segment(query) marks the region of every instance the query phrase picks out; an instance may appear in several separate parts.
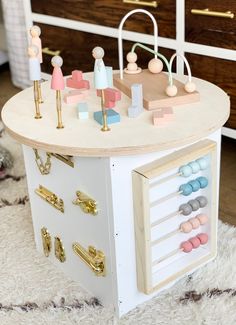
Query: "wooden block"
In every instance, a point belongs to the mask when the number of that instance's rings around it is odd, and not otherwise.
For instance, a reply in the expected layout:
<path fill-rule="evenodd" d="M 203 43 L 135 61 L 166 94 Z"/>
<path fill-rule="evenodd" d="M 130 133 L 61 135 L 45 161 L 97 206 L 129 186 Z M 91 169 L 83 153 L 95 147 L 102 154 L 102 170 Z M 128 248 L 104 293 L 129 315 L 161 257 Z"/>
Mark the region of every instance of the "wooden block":
<path fill-rule="evenodd" d="M 133 106 L 133 105 L 129 107 L 128 110 L 128 116 L 131 118 L 135 118 L 137 117 L 142 113 L 143 109 L 142 109 L 138 106 Z"/>
<path fill-rule="evenodd" d="M 139 109 L 143 108 L 143 93 L 142 84 L 133 84 L 131 87 L 131 94 L 132 102 L 132 106 L 137 106 L 141 108 Z"/>
<path fill-rule="evenodd" d="M 112 88 L 109 88 L 105 89 L 105 100 L 112 101 L 116 102 L 117 101 L 121 100 L 121 92 L 117 89 Z"/>
<path fill-rule="evenodd" d="M 88 106 L 86 102 L 82 102 L 78 103 L 78 104 L 76 108 L 77 110 L 77 115 L 79 119 L 88 119 L 89 116 L 88 111 Z"/>
<path fill-rule="evenodd" d="M 158 111 L 153 112 L 153 124 L 158 126 L 162 126 L 167 124 L 169 121 L 164 114 L 162 110 L 158 110 Z"/>
<path fill-rule="evenodd" d="M 120 114 L 115 111 L 111 109 L 107 111 L 107 121 L 108 125 L 120 122 Z M 102 111 L 97 111 L 96 113 L 95 111 L 93 116 L 95 120 L 96 121 L 101 125 L 103 125 L 103 120 Z"/>
<path fill-rule="evenodd" d="M 106 101 L 105 99 L 105 104 L 104 105 L 106 109 L 114 108 L 116 103 L 115 101 Z"/>
<path fill-rule="evenodd" d="M 85 99 L 86 95 L 80 91 L 76 90 L 72 91 L 71 91 L 64 95 L 64 102 L 67 104 L 71 104 L 78 103 L 80 101 Z"/>
<path fill-rule="evenodd" d="M 72 71 L 72 78 L 71 79 L 75 81 L 79 81 L 83 80 L 83 76 L 82 71 L 77 70 L 73 70 L 75 71 Z"/>
<path fill-rule="evenodd" d="M 164 72 L 157 74 L 153 74 L 147 70 L 143 70 L 140 74 L 124 74 L 124 78 L 122 81 L 119 74 L 114 74 L 113 77 L 114 86 L 119 89 L 124 93 L 131 98 L 131 88 L 133 84 L 137 83 L 142 84 L 143 88 L 143 106 L 148 110 L 153 110 L 158 108 L 165 107 L 187 104 L 200 101 L 200 94 L 196 91 L 192 93 L 187 93 L 184 89 L 184 84 L 181 82 L 174 79 L 174 83 L 178 90 L 178 94 L 174 97 L 168 97 L 165 92 L 165 90 L 168 84 L 168 75 Z"/>
<path fill-rule="evenodd" d="M 88 80 L 86 80 L 76 81 L 71 78 L 68 78 L 66 81 L 66 86 L 70 88 L 81 89 L 83 88 L 90 89 L 90 85 Z"/>

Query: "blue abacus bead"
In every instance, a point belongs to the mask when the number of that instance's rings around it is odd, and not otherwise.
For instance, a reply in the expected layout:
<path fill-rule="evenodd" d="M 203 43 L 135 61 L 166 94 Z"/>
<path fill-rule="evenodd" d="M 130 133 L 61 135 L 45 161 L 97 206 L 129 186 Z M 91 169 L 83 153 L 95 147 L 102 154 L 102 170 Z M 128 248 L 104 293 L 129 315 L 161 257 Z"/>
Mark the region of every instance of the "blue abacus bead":
<path fill-rule="evenodd" d="M 192 191 L 195 192 L 199 190 L 200 188 L 200 182 L 196 180 L 193 180 L 187 183 L 192 187 Z"/>
<path fill-rule="evenodd" d="M 179 168 L 179 173 L 182 174 L 180 175 L 184 177 L 188 177 L 192 174 L 192 170 L 191 167 L 187 165 L 184 165 Z"/>
<path fill-rule="evenodd" d="M 208 162 L 206 158 L 203 157 L 196 160 L 196 161 L 199 165 L 201 170 L 205 170 L 208 166 Z"/>
<path fill-rule="evenodd" d="M 208 183 L 208 181 L 206 177 L 200 176 L 202 177 L 199 177 L 195 180 L 199 182 L 201 188 L 203 188 L 207 187 Z"/>
<path fill-rule="evenodd" d="M 187 164 L 191 167 L 192 170 L 192 173 L 195 174 L 199 172 L 200 170 L 200 165 L 195 161 L 193 161 Z"/>
<path fill-rule="evenodd" d="M 180 193 L 185 196 L 187 196 L 191 194 L 192 192 L 192 187 L 188 184 L 183 184 L 179 187 L 179 191 L 183 193 Z"/>

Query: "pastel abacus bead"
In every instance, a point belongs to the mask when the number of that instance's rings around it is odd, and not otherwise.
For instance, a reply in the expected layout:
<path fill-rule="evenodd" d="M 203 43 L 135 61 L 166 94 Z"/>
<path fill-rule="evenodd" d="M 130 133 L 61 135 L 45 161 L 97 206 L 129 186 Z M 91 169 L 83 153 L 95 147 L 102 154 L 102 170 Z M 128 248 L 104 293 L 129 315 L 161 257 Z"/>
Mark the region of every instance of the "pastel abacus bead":
<path fill-rule="evenodd" d="M 200 220 L 199 222 L 198 218 L 194 217 L 194 218 L 189 219 L 189 221 L 191 224 L 193 229 L 198 229 L 196 228 L 200 227 Z"/>
<path fill-rule="evenodd" d="M 186 92 L 191 93 L 195 91 L 196 90 L 196 86 L 195 83 L 191 82 L 187 82 L 184 87 Z"/>
<path fill-rule="evenodd" d="M 190 239 L 189 240 L 189 241 L 192 245 L 194 249 L 198 248 L 201 244 L 201 243 L 200 239 L 196 236 L 197 237 L 194 237 Z"/>
<path fill-rule="evenodd" d="M 202 157 L 202 158 L 197 159 L 196 161 L 199 165 L 201 170 L 205 170 L 208 166 L 208 164 L 207 159 Z"/>
<path fill-rule="evenodd" d="M 199 220 L 201 226 L 202 225 L 203 225 L 207 223 L 208 221 L 208 216 L 205 214 L 200 214 L 195 217 Z"/>
<path fill-rule="evenodd" d="M 169 85 L 166 89 L 166 93 L 169 97 L 173 97 L 176 96 L 176 95 L 178 91 L 177 92 L 177 87 L 174 85 Z"/>
<path fill-rule="evenodd" d="M 188 253 L 192 251 L 193 247 L 192 243 L 190 241 L 186 241 L 182 243 L 181 242 L 180 249 L 184 250 L 183 251 L 183 252 Z"/>
<path fill-rule="evenodd" d="M 187 183 L 192 187 L 192 191 L 195 192 L 199 190 L 200 188 L 200 184 L 197 180 L 193 180 Z"/>
<path fill-rule="evenodd" d="M 190 204 L 182 204 L 181 206 L 180 204 L 179 211 L 181 211 L 182 214 L 186 216 L 191 214 L 192 212 L 192 208 Z"/>
<path fill-rule="evenodd" d="M 199 209 L 200 207 L 200 203 L 195 199 L 191 200 L 187 203 L 192 207 L 193 212 L 194 211 L 195 211 Z"/>
<path fill-rule="evenodd" d="M 200 188 L 204 188 L 207 187 L 208 183 L 208 181 L 206 177 L 201 177 L 203 176 L 199 177 L 195 180 L 199 182 L 200 186 Z"/>
<path fill-rule="evenodd" d="M 179 187 L 179 191 L 183 192 L 181 193 L 182 195 L 187 196 L 191 194 L 192 192 L 192 186 L 188 184 L 183 184 Z"/>
<path fill-rule="evenodd" d="M 183 166 L 182 165 L 179 169 L 179 174 L 180 172 L 181 176 L 185 177 L 189 177 L 192 173 L 192 170 L 190 166 L 186 165 Z"/>
<path fill-rule="evenodd" d="M 148 64 L 148 68 L 151 73 L 156 74 L 160 73 L 163 69 L 163 64 L 161 60 L 157 58 L 154 58 L 150 60 Z"/>
<path fill-rule="evenodd" d="M 201 245 L 203 245 L 207 243 L 208 241 L 208 235 L 205 233 L 200 233 L 202 234 L 198 234 L 197 237 L 200 241 Z"/>
<path fill-rule="evenodd" d="M 191 167 L 192 171 L 192 173 L 195 174 L 199 172 L 200 170 L 200 164 L 199 166 L 198 162 L 194 161 L 191 162 L 187 164 Z"/>
<path fill-rule="evenodd" d="M 200 196 L 195 199 L 199 202 L 200 205 L 200 208 L 202 208 L 206 206 L 208 202 L 207 198 L 204 196 Z"/>
<path fill-rule="evenodd" d="M 191 232 L 193 228 L 190 222 L 183 222 L 182 224 L 181 222 L 180 229 L 181 231 L 185 233 L 187 233 Z"/>

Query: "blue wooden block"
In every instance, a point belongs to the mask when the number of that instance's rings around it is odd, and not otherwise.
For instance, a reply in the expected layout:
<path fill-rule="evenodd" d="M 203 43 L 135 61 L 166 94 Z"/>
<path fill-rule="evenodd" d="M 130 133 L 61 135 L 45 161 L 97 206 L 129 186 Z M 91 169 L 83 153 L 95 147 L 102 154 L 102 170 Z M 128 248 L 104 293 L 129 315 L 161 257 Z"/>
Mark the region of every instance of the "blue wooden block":
<path fill-rule="evenodd" d="M 78 104 L 76 108 L 77 108 L 77 115 L 79 119 L 87 119 L 89 116 L 88 112 L 88 108 L 87 103 L 83 102 L 82 102 L 78 103 Z"/>
<path fill-rule="evenodd" d="M 106 66 L 107 79 L 108 83 L 108 88 L 113 88 L 113 68 L 110 66 Z"/>
<path fill-rule="evenodd" d="M 120 122 L 120 114 L 119 114 L 111 109 L 107 110 L 107 122 L 108 124 L 112 124 Z M 103 125 L 103 120 L 102 111 L 96 111 L 98 112 L 94 112 L 94 116 L 93 116 L 95 121 L 96 121 L 101 125 Z"/>
<path fill-rule="evenodd" d="M 133 106 L 133 105 L 129 107 L 128 110 L 128 116 L 131 118 L 135 118 L 137 117 L 142 113 L 143 109 L 138 106 Z"/>
<path fill-rule="evenodd" d="M 131 89 L 132 104 L 128 109 L 128 115 L 130 118 L 134 118 L 138 116 L 142 113 L 143 109 L 143 93 L 142 84 L 132 84 Z"/>

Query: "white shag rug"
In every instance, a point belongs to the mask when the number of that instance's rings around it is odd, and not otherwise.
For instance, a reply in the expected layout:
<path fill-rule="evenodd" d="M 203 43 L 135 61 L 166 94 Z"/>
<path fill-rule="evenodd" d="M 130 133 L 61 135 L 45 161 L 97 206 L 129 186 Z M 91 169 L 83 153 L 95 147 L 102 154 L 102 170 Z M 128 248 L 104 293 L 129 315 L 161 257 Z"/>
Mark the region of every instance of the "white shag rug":
<path fill-rule="evenodd" d="M 37 253 L 34 242 L 30 208 L 27 196 L 27 191 L 24 167 L 21 147 L 10 139 L 4 131 L 0 136 L 0 144 L 11 151 L 15 160 L 15 165 L 11 174 L 19 178 L 10 178 L 0 181 L 0 325 L 60 325 L 64 324 L 101 325 L 152 325 L 156 324 L 167 325 L 230 325 L 236 324 L 236 228 L 220 223 L 219 228 L 219 251 L 217 259 L 202 268 L 190 276 L 183 279 L 170 289 L 148 302 L 138 307 L 119 320 L 113 317 L 112 311 L 104 308 L 98 304 L 96 297 L 91 297 L 76 283 L 71 281 L 58 270 L 46 259 Z"/>

